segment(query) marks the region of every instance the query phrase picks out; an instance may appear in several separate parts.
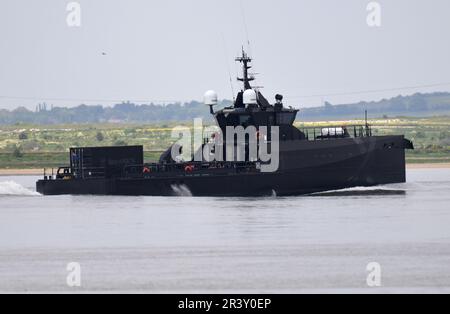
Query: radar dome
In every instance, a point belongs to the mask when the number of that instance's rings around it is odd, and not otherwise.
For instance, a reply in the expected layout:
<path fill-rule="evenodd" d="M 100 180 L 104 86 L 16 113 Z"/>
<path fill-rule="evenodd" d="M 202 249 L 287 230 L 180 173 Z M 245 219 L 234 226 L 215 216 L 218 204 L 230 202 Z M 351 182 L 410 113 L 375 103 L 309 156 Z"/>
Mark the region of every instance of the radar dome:
<path fill-rule="evenodd" d="M 256 92 L 252 89 L 249 89 L 245 91 L 243 95 L 243 101 L 245 105 L 256 105 L 258 104 L 257 100 L 257 96 Z"/>
<path fill-rule="evenodd" d="M 204 104 L 208 106 L 214 106 L 218 104 L 218 96 L 216 92 L 212 90 L 208 91 L 207 91 L 204 96 Z"/>

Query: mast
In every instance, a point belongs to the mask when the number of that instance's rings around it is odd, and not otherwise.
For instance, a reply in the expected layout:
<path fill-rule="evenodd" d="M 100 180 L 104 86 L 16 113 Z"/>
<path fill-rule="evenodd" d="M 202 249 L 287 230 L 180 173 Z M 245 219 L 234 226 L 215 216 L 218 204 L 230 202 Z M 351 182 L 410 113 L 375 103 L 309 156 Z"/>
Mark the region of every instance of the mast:
<path fill-rule="evenodd" d="M 247 90 L 252 88 L 250 84 L 250 82 L 255 80 L 255 79 L 251 74 L 250 76 L 248 70 L 252 68 L 252 67 L 248 64 L 252 62 L 252 60 L 242 48 L 242 56 L 237 58 L 236 57 L 236 61 L 242 63 L 243 65 L 243 77 L 241 78 L 238 77 L 237 80 L 243 82 L 244 84 L 244 90 Z"/>

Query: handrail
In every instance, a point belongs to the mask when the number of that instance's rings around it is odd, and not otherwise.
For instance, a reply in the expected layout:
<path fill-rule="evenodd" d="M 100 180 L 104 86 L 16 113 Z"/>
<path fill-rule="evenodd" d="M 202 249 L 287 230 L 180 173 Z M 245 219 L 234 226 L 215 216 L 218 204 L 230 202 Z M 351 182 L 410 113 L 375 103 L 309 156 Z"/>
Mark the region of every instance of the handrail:
<path fill-rule="evenodd" d="M 339 126 L 333 125 L 323 125 L 325 126 L 302 127 L 297 128 L 304 133 L 307 140 L 313 140 L 311 141 L 319 140 L 323 140 L 341 138 L 352 138 L 368 137 L 372 136 L 371 126 L 367 125 L 343 125 Z"/>
<path fill-rule="evenodd" d="M 163 164 L 151 163 L 140 165 L 129 165 L 124 167 L 123 172 L 123 177 L 146 177 L 161 173 L 166 173 L 170 172 L 176 174 L 190 175 L 205 172 L 203 171 L 214 169 L 218 171 L 221 170 L 231 170 L 235 172 L 250 170 L 257 170 L 257 162 L 225 162 L 192 162 Z M 186 166 L 194 166 L 193 171 L 187 171 Z M 147 168 L 149 172 L 143 171 Z"/>

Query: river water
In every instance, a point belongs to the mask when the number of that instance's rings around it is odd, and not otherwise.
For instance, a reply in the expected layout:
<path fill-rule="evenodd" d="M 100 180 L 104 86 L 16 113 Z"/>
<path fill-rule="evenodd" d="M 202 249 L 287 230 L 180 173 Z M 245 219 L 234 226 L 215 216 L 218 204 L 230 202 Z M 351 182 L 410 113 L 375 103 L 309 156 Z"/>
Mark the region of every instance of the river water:
<path fill-rule="evenodd" d="M 450 169 L 408 170 L 408 183 L 370 188 L 360 188 L 300 197 L 237 198 L 196 198 L 67 196 L 43 197 L 34 192 L 34 183 L 38 177 L 0 177 L 0 292 L 97 292 L 266 293 L 355 292 L 359 293 L 410 292 L 450 292 Z M 68 287 L 67 282 L 67 265 L 73 261 L 80 266 L 81 287 Z M 367 283 L 367 264 L 376 262 L 380 269 L 378 278 L 381 286 L 371 288 Z"/>

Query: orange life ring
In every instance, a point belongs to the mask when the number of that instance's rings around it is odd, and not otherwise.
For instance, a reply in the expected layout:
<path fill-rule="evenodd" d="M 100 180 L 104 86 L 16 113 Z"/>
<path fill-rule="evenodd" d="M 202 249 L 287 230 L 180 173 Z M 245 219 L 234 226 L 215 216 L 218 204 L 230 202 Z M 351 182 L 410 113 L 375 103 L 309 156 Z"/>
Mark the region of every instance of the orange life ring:
<path fill-rule="evenodd" d="M 185 172 L 193 172 L 194 170 L 194 166 L 192 165 L 187 165 L 185 168 Z"/>

